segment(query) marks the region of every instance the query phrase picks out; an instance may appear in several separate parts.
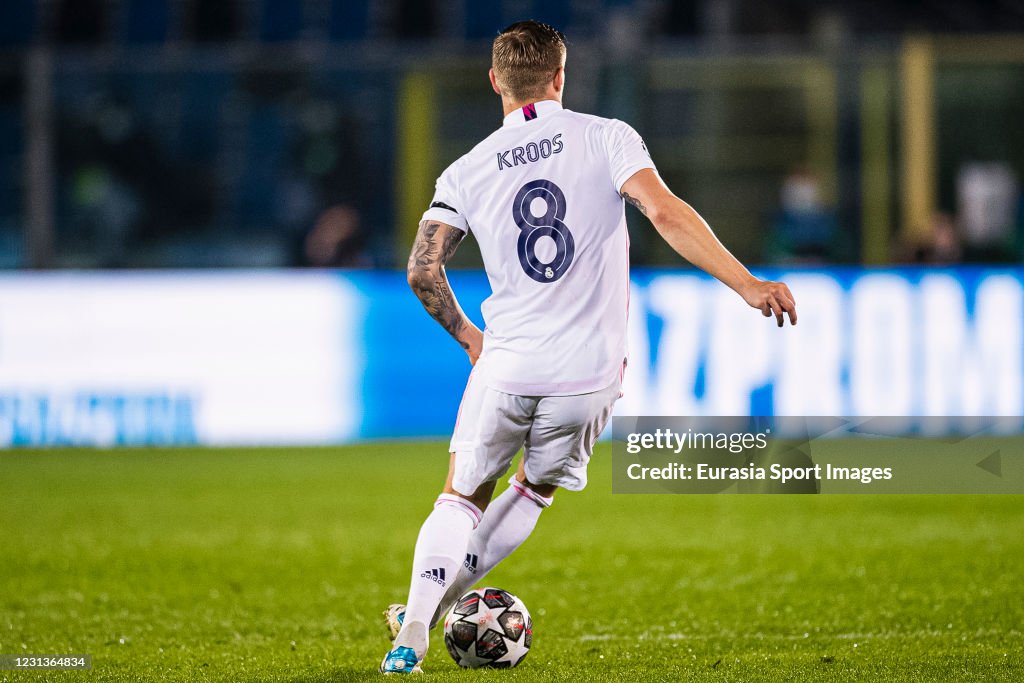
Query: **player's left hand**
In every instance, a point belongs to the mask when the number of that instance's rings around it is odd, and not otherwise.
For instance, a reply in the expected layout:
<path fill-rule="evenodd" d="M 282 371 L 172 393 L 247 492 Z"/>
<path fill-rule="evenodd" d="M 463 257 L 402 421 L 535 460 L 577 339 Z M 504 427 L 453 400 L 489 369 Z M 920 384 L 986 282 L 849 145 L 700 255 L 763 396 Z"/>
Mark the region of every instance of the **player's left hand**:
<path fill-rule="evenodd" d="M 790 325 L 795 325 L 797 321 L 797 316 L 795 300 L 787 285 L 781 282 L 755 280 L 741 294 L 745 301 L 752 307 L 760 310 L 766 318 L 775 315 L 779 328 L 784 326 L 784 313 L 789 315 Z"/>

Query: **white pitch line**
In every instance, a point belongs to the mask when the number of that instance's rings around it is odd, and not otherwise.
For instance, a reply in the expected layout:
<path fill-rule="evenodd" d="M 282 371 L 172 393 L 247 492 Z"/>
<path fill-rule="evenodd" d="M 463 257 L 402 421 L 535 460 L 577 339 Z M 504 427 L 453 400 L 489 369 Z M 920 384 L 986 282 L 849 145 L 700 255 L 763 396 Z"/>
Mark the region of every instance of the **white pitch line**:
<path fill-rule="evenodd" d="M 974 638 L 997 637 L 1020 638 L 1024 634 L 1016 629 L 1005 631 L 994 629 L 977 630 L 971 633 L 948 629 L 934 629 L 936 630 L 896 631 L 873 633 L 853 633 L 777 634 L 749 633 L 745 634 L 725 633 L 714 635 L 678 633 L 674 632 L 666 633 L 645 632 L 637 635 L 602 634 L 583 634 L 578 639 L 582 641 L 643 640 L 653 639 L 701 641 L 739 639 L 772 640 L 784 641 L 809 639 L 813 637 L 819 639 L 866 640 L 878 639 L 883 640 L 899 638 L 918 638 L 969 637 Z"/>

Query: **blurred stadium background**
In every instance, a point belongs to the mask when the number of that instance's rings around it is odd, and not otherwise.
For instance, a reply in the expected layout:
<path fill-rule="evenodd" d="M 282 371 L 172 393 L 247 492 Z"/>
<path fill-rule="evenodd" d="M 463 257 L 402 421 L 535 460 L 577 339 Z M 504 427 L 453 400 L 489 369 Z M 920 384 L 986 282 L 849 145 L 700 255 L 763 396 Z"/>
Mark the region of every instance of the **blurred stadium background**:
<path fill-rule="evenodd" d="M 1024 124 L 1024 3 L 1019 0 L 499 0 L 0 0 L 0 484 L 0 654 L 93 654 L 93 672 L 46 672 L 38 680 L 371 681 L 386 646 L 378 611 L 406 591 L 412 541 L 444 472 L 446 443 L 469 368 L 463 353 L 423 311 L 405 282 L 404 260 L 439 171 L 500 124 L 500 109 L 486 82 L 490 39 L 504 25 L 528 17 L 549 21 L 570 36 L 567 107 L 626 120 L 642 133 L 664 177 L 759 274 L 788 281 L 800 305 L 800 325 L 780 330 L 671 255 L 642 216 L 628 208 L 632 247 L 631 360 L 620 415 L 1024 415 Z M 1016 496 L 613 496 L 610 446 L 601 443 L 585 494 L 561 495 L 531 539 L 487 580 L 524 598 L 536 623 L 535 653 L 503 679 L 529 681 L 1022 680 L 1021 515 Z M 474 242 L 466 239 L 449 274 L 474 319 L 488 288 Z M 1020 436 L 977 441 L 983 476 L 1019 468 Z M 432 681 L 464 680 L 435 637 L 428 665 Z M 859 454 L 861 441 L 829 442 Z M 915 440 L 919 453 L 939 442 Z"/>
<path fill-rule="evenodd" d="M 641 216 L 629 208 L 634 276 L 631 383 L 619 411 L 635 414 L 1024 414 L 1024 281 L 1018 264 L 1024 252 L 1024 3 L 1015 0 L 902 2 L 578 0 L 4 0 L 0 5 L 0 266 L 0 445 L 339 443 L 369 438 L 443 436 L 450 427 L 468 368 L 458 350 L 418 307 L 400 271 L 437 173 L 497 126 L 501 111 L 485 80 L 491 37 L 508 22 L 531 16 L 563 28 L 571 39 L 567 107 L 626 120 L 642 132 L 668 184 L 703 213 L 728 246 L 760 273 L 789 280 L 803 311 L 799 328 L 777 335 L 721 288 L 685 269 Z M 457 255 L 456 290 L 473 312 L 488 290 L 476 247 L 469 239 Z"/>

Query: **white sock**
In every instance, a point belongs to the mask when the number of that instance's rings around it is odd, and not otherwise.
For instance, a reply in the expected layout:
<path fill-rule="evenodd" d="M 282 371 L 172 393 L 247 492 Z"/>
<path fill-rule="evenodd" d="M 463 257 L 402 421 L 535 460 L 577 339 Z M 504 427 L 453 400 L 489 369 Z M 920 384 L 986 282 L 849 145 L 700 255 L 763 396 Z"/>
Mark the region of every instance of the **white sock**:
<path fill-rule="evenodd" d="M 432 628 L 469 589 L 524 542 L 534 529 L 542 511 L 551 504 L 552 499 L 542 497 L 516 480 L 514 476 L 510 480 L 510 486 L 489 505 L 476 529 L 471 534 L 465 556 L 457 575 L 445 593 L 430 624 Z"/>
<path fill-rule="evenodd" d="M 427 626 L 440 601 L 457 574 L 465 556 L 470 535 L 481 519 L 481 511 L 467 500 L 454 495 L 442 494 L 435 503 L 434 509 L 422 525 L 415 548 L 411 584 L 402 628 L 395 640 L 395 647 L 403 646 L 412 648 L 421 659 L 427 650 Z"/>

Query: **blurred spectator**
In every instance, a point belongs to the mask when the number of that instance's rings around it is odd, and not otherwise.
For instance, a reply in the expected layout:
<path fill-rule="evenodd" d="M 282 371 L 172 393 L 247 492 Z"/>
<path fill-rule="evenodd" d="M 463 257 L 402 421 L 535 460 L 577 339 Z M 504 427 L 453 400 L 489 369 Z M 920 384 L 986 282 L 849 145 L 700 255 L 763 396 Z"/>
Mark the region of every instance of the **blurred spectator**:
<path fill-rule="evenodd" d="M 1024 190 L 1018 194 L 1016 228 L 1015 232 L 1016 236 L 1016 250 L 1017 260 L 1024 261 Z"/>
<path fill-rule="evenodd" d="M 946 213 L 937 212 L 933 215 L 928 229 L 924 238 L 905 242 L 900 246 L 897 260 L 909 263 L 924 263 L 941 265 L 959 263 L 962 257 L 961 241 L 953 217 Z"/>
<path fill-rule="evenodd" d="M 56 156 L 63 189 L 64 209 L 58 215 L 61 244 L 68 251 L 83 250 L 92 254 L 95 266 L 110 267 L 131 265 L 130 252 L 140 244 L 201 227 L 211 219 L 213 208 L 213 188 L 208 171 L 197 165 L 184 164 L 160 145 L 150 121 L 135 107 L 105 89 L 99 90 L 82 107 L 63 114 L 58 121 Z"/>
<path fill-rule="evenodd" d="M 957 179 L 958 204 L 968 260 L 977 261 L 1003 261 L 1011 258 L 1015 239 L 1014 233 L 1018 203 L 1018 189 L 1017 178 L 1009 164 L 1001 162 L 988 163 L 969 163 L 961 167 Z"/>
<path fill-rule="evenodd" d="M 91 235 L 91 247 L 98 267 L 122 267 L 128 264 L 128 242 L 132 238 L 140 212 L 140 199 L 134 189 L 112 173 L 108 167 L 98 164 L 79 167 L 71 180 L 71 200 L 74 207 L 72 225 L 81 234 Z"/>
<path fill-rule="evenodd" d="M 781 206 L 773 224 L 768 243 L 768 259 L 776 261 L 819 263 L 832 260 L 840 250 L 838 230 L 834 213 L 822 204 L 820 193 L 820 182 L 817 176 L 805 166 L 795 168 L 785 179 L 781 191 Z"/>
<path fill-rule="evenodd" d="M 334 205 L 322 212 L 305 240 L 305 250 L 306 262 L 309 266 L 322 267 L 365 268 L 373 265 L 364 248 L 365 235 L 361 227 L 359 212 L 348 205 Z"/>

